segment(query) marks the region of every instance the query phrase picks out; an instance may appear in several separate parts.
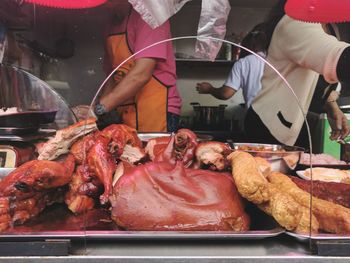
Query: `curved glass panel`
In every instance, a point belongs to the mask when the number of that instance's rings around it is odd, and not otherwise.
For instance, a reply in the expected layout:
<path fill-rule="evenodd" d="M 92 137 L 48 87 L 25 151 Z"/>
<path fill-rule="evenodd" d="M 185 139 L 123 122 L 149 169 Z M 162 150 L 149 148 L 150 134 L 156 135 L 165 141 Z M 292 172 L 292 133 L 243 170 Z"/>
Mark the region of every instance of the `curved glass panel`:
<path fill-rule="evenodd" d="M 53 119 L 57 127 L 58 128 L 62 128 L 67 126 L 76 122 L 76 119 L 73 113 L 70 109 L 66 101 L 46 83 L 33 75 L 21 69 L 11 66 L 7 66 L 0 64 L 0 106 L 3 110 L 3 114 L 9 113 L 10 111 L 17 112 L 57 112 Z"/>
<path fill-rule="evenodd" d="M 256 56 L 264 62 L 266 66 L 270 67 L 283 81 L 284 87 L 290 90 L 292 98 L 298 101 L 299 109 L 304 117 L 308 132 L 308 138 L 310 146 L 310 151 L 312 154 L 312 144 L 310 130 L 306 116 L 306 114 L 302 108 L 299 100 L 288 82 L 281 73 L 276 70 L 268 61 L 251 50 L 238 44 L 229 41 L 208 37 L 188 36 L 180 37 L 169 39 L 155 43 L 133 54 L 116 67 L 112 71 L 103 82 L 94 97 L 90 105 L 90 110 L 92 110 L 97 99 L 107 86 L 108 81 L 109 81 L 117 70 L 131 60 L 137 55 L 152 47 L 170 41 L 180 41 L 186 39 L 195 39 L 202 38 L 209 39 L 212 41 L 221 41 L 228 45 L 232 45 L 233 47 L 243 49 Z M 297 233 L 311 240 L 312 233 L 310 229 L 313 229 L 311 212 L 312 210 L 312 195 L 308 195 L 303 201 L 303 205 L 299 205 L 304 207 L 303 214 L 304 219 L 308 226 L 304 226 L 302 233 Z M 281 147 L 272 151 L 271 160 L 275 160 L 276 158 L 283 159 L 287 163 L 288 163 L 287 159 L 297 159 L 297 163 L 303 150 L 301 149 L 284 147 L 286 148 Z M 257 203 L 260 208 L 268 214 L 273 216 L 272 207 L 271 203 L 269 208 L 269 201 L 268 201 L 265 208 Z M 282 220 L 276 216 L 275 219 L 280 222 L 283 227 L 292 228 L 282 218 Z M 276 185 L 272 186 L 274 184 L 268 181 L 268 186 L 276 190 Z M 312 157 L 310 154 L 310 159 L 311 177 L 312 179 Z M 295 163 L 287 168 L 290 173 L 290 169 L 295 169 Z M 308 187 L 309 192 L 312 192 L 312 180 L 311 183 Z M 287 195 L 291 201 L 295 198 L 291 195 Z M 288 180 L 289 173 L 288 175 L 283 177 L 283 180 Z M 292 234 L 294 230 L 298 232 L 298 229 L 293 228 Z M 298 204 L 296 200 L 294 200 L 294 204 Z M 278 155 L 282 151 L 283 155 Z M 267 154 L 269 154 L 269 150 L 267 150 Z M 286 207 L 286 211 L 290 208 Z M 289 150 L 291 154 L 288 154 Z"/>

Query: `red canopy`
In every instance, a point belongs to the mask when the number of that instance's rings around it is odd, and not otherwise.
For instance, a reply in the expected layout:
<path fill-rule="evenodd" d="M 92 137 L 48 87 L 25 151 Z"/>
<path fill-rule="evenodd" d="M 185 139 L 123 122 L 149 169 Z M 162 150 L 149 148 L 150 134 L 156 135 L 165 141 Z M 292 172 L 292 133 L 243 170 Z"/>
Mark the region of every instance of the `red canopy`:
<path fill-rule="evenodd" d="M 26 2 L 56 8 L 78 9 L 83 8 L 88 8 L 95 7 L 102 4 L 106 2 L 108 0 L 23 0 Z"/>

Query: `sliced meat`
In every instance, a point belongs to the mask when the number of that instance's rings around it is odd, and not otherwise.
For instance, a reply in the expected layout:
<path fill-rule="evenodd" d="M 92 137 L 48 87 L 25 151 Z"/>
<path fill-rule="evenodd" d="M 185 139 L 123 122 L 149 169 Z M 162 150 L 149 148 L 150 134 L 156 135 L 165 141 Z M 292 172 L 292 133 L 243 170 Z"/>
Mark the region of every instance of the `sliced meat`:
<path fill-rule="evenodd" d="M 227 160 L 227 156 L 231 153 L 231 149 L 228 145 L 221 142 L 201 142 L 197 147 L 195 153 L 196 158 L 197 162 L 197 166 L 201 167 L 205 166 L 210 168 L 208 169 L 222 171 L 228 168 L 229 166 L 229 161 Z"/>
<path fill-rule="evenodd" d="M 81 137 L 92 132 L 93 131 L 97 130 L 96 119 L 92 118 L 85 120 L 57 131 L 55 137 L 46 142 L 45 144 L 38 148 L 38 154 L 39 152 L 38 160 L 53 160 L 63 154 L 68 153 L 69 150 L 72 144 Z"/>
<path fill-rule="evenodd" d="M 312 194 L 316 197 L 328 201 L 350 208 L 350 184 L 331 182 L 327 182 L 314 180 L 313 185 Z M 291 177 L 292 181 L 300 188 L 305 191 L 310 193 L 311 180 L 305 180 L 295 177 Z"/>
<path fill-rule="evenodd" d="M 133 164 L 135 164 L 141 161 L 146 158 L 146 154 L 143 148 L 137 147 L 139 146 L 133 146 L 128 144 L 126 145 L 125 146 L 123 152 L 120 158 L 123 161 Z"/>

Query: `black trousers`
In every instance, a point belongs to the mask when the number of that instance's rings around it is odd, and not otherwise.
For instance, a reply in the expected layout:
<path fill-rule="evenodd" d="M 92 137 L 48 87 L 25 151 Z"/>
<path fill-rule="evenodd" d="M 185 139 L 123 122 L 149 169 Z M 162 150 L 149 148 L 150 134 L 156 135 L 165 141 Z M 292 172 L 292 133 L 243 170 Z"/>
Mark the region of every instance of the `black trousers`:
<path fill-rule="evenodd" d="M 269 130 L 264 124 L 256 112 L 250 107 L 247 112 L 244 122 L 244 128 L 247 141 L 254 143 L 277 144 L 282 144 L 271 134 Z M 305 122 L 300 132 L 296 142 L 294 145 L 302 147 L 306 149 L 309 149 L 308 135 L 307 131 Z"/>
<path fill-rule="evenodd" d="M 256 143 L 277 144 L 281 144 L 270 132 L 253 109 L 250 107 L 247 112 L 245 117 L 244 124 L 244 129 L 246 137 L 246 138 L 249 142 Z"/>

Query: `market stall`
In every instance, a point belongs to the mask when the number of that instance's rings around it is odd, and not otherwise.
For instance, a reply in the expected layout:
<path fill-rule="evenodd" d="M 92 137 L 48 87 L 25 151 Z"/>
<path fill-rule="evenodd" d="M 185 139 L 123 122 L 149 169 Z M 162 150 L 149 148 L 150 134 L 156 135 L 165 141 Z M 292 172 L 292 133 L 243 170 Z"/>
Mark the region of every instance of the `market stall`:
<path fill-rule="evenodd" d="M 244 143 L 231 140 L 218 142 L 210 132 L 205 136 L 195 130 L 183 128 L 173 132 L 142 132 L 124 123 L 101 125 L 100 116 L 90 116 L 88 110 L 83 120 L 77 121 L 63 99 L 43 81 L 22 70 L 13 67 L 1 66 L 1 106 L 0 127 L 2 132 L 0 158 L 1 175 L 0 186 L 0 258 L 3 262 L 44 260 L 48 262 L 116 262 L 124 261 L 195 262 L 343 262 L 349 261 L 350 229 L 349 164 L 327 155 L 314 155 L 299 147 L 273 144 Z M 221 42 L 218 38 L 194 36 L 159 41 L 137 52 L 118 64 L 100 86 L 89 106 L 91 110 L 95 107 L 97 98 L 108 88 L 107 81 L 120 76 L 113 74 L 120 68 L 132 62 L 133 57 L 159 44 L 189 38 Z M 263 58 L 256 54 L 283 79 L 286 89 L 291 89 L 289 83 Z M 227 41 L 222 41 L 243 49 L 247 48 Z M 48 131 L 46 125 L 52 125 Z"/>

